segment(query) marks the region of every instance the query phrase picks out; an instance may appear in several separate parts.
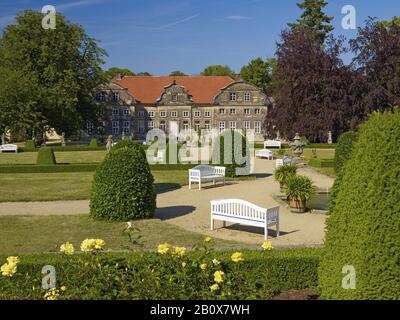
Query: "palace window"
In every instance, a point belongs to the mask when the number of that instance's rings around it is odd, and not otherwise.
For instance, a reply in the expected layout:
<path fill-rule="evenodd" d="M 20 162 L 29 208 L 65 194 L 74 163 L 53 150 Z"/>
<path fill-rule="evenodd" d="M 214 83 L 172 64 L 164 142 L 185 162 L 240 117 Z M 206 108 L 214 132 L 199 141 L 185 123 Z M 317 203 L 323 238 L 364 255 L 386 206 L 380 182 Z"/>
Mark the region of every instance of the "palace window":
<path fill-rule="evenodd" d="M 177 102 L 178 100 L 178 95 L 176 94 L 172 94 L 171 100 L 173 101 L 171 102 Z"/>
<path fill-rule="evenodd" d="M 112 115 L 114 116 L 118 116 L 119 114 L 119 109 L 117 108 L 112 108 Z"/>
<path fill-rule="evenodd" d="M 194 114 L 195 119 L 196 118 L 200 118 L 201 116 L 201 111 L 195 111 Z"/>
<path fill-rule="evenodd" d="M 104 92 L 99 92 L 98 94 L 97 92 L 96 99 L 99 102 L 104 102 L 106 99 L 106 93 Z"/>
<path fill-rule="evenodd" d="M 219 113 L 220 115 L 224 115 L 225 113 L 225 109 L 221 108 L 220 110 L 219 108 Z"/>
<path fill-rule="evenodd" d="M 130 115 L 129 114 L 129 109 L 128 108 L 124 108 L 123 110 L 123 114 L 126 116 Z"/>
<path fill-rule="evenodd" d="M 145 125 L 144 120 L 139 120 L 138 123 L 138 133 L 144 133 L 145 129 Z"/>
<path fill-rule="evenodd" d="M 144 118 L 145 114 L 146 113 L 142 110 L 138 112 L 138 117 L 143 118 Z"/>
<path fill-rule="evenodd" d="M 235 115 L 236 113 L 236 109 L 232 109 L 234 108 L 230 109 L 230 115 Z"/>
<path fill-rule="evenodd" d="M 235 130 L 236 128 L 236 121 L 230 121 L 230 128 L 231 130 Z"/>
<path fill-rule="evenodd" d="M 258 108 L 255 109 L 255 114 L 258 115 L 261 113 L 261 110 Z"/>
<path fill-rule="evenodd" d="M 197 119 L 194 123 L 194 129 L 196 132 L 200 130 L 200 121 L 198 120 Z"/>
<path fill-rule="evenodd" d="M 154 129 L 154 122 L 155 121 L 152 120 L 148 121 L 148 129 Z"/>
<path fill-rule="evenodd" d="M 189 122 L 188 121 L 184 121 L 183 124 L 183 130 L 189 130 Z"/>
<path fill-rule="evenodd" d="M 244 114 L 246 115 L 250 115 L 251 114 L 251 110 L 249 108 L 245 108 L 247 109 L 244 109 Z"/>
<path fill-rule="evenodd" d="M 176 111 L 172 111 L 171 114 L 172 119 L 173 118 L 177 118 L 178 116 L 178 112 Z"/>
<path fill-rule="evenodd" d="M 115 101 L 119 101 L 119 93 L 117 92 L 113 92 L 112 95 L 112 100 Z"/>
<path fill-rule="evenodd" d="M 209 111 L 205 111 L 204 113 L 204 117 L 210 118 L 211 116 L 211 112 Z"/>
<path fill-rule="evenodd" d="M 149 110 L 148 115 L 150 118 L 154 118 L 155 116 L 155 112 L 154 111 L 150 111 Z"/>
<path fill-rule="evenodd" d="M 248 102 L 251 101 L 251 93 L 247 92 L 244 94 L 244 101 Z"/>
<path fill-rule="evenodd" d="M 90 135 L 94 134 L 93 133 L 93 127 L 94 129 L 93 123 L 89 122 L 88 121 L 86 126 L 87 130 L 87 133 Z"/>
<path fill-rule="evenodd" d="M 165 132 L 166 132 L 166 121 L 162 120 L 163 121 L 160 121 L 159 129 Z"/>
<path fill-rule="evenodd" d="M 229 95 L 229 100 L 232 101 L 236 101 L 236 93 L 231 92 Z"/>
<path fill-rule="evenodd" d="M 205 122 L 205 126 L 204 126 L 206 130 L 210 130 L 211 129 L 210 120 L 206 120 Z"/>
<path fill-rule="evenodd" d="M 113 134 L 115 135 L 119 135 L 119 123 L 118 121 L 114 121 L 112 122 L 112 126 Z"/>
<path fill-rule="evenodd" d="M 123 132 L 126 134 L 130 134 L 130 122 L 128 121 L 124 121 L 123 124 Z"/>
<path fill-rule="evenodd" d="M 255 121 L 254 124 L 254 132 L 258 134 L 261 133 L 261 122 L 259 121 Z"/>
<path fill-rule="evenodd" d="M 219 132 L 223 132 L 225 129 L 225 121 L 220 121 L 219 124 Z"/>
<path fill-rule="evenodd" d="M 165 117 L 167 116 L 167 112 L 165 111 L 161 111 L 160 113 L 160 117 L 166 118 Z"/>
<path fill-rule="evenodd" d="M 190 112 L 188 111 L 183 111 L 183 117 L 185 118 L 189 118 L 190 116 Z"/>
<path fill-rule="evenodd" d="M 244 121 L 244 127 L 246 130 L 250 130 L 251 128 L 251 122 L 249 121 Z"/>

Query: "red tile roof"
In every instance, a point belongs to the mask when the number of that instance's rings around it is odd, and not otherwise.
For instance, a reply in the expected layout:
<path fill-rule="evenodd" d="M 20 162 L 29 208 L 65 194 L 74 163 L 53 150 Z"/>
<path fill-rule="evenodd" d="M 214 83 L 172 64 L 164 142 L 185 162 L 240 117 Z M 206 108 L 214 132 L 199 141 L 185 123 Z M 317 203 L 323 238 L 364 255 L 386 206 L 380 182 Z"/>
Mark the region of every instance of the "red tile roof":
<path fill-rule="evenodd" d="M 158 77 L 152 76 L 124 76 L 121 80 L 113 79 L 113 82 L 128 90 L 134 97 L 138 101 L 144 104 L 154 104 L 164 91 L 165 87 L 176 81 L 176 84 L 185 87 L 187 93 L 192 96 L 193 102 L 199 104 L 212 104 L 215 97 L 220 91 L 223 88 L 234 82 L 234 80 L 226 76 L 162 76 Z"/>

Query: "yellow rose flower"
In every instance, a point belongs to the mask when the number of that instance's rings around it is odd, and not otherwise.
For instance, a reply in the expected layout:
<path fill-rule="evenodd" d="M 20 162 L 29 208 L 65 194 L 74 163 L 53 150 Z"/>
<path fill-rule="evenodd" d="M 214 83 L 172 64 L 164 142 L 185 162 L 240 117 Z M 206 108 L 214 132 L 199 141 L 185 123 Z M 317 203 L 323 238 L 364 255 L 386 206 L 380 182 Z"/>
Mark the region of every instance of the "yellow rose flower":
<path fill-rule="evenodd" d="M 57 288 L 51 288 L 53 289 L 49 289 L 44 296 L 44 299 L 47 300 L 58 300 L 59 296 L 60 298 L 59 290 L 55 289 Z"/>
<path fill-rule="evenodd" d="M 266 241 L 262 244 L 262 248 L 267 251 L 271 251 L 273 248 L 272 243 L 270 241 Z"/>
<path fill-rule="evenodd" d="M 66 287 L 65 286 L 61 286 L 60 290 L 61 288 L 61 291 L 66 291 Z"/>
<path fill-rule="evenodd" d="M 213 258 L 212 263 L 216 266 L 220 265 L 220 261 L 216 259 L 214 259 Z"/>
<path fill-rule="evenodd" d="M 182 262 L 182 268 L 185 268 L 187 264 L 186 262 Z"/>
<path fill-rule="evenodd" d="M 209 243 L 207 242 L 211 242 L 212 238 L 208 236 L 204 239 L 204 242 Z"/>
<path fill-rule="evenodd" d="M 74 247 L 71 243 L 67 242 L 63 244 L 60 247 L 60 252 L 61 252 L 67 255 L 73 255 L 74 253 Z"/>
<path fill-rule="evenodd" d="M 105 241 L 101 239 L 95 239 L 94 242 L 94 246 L 96 250 L 101 250 L 103 249 L 105 245 Z"/>
<path fill-rule="evenodd" d="M 219 286 L 216 282 L 216 284 L 212 284 L 214 285 L 210 286 L 210 290 L 212 291 L 216 291 L 219 290 Z"/>
<path fill-rule="evenodd" d="M 206 263 L 202 263 L 201 265 L 200 263 L 200 268 L 201 270 L 205 270 L 207 268 L 207 264 Z"/>
<path fill-rule="evenodd" d="M 222 283 L 224 281 L 224 277 L 225 273 L 222 271 L 216 271 L 214 274 L 214 281 L 217 283 Z"/>
<path fill-rule="evenodd" d="M 95 240 L 93 239 L 86 239 L 84 240 L 83 240 L 80 247 L 82 252 L 92 252 L 94 249 L 95 244 Z"/>
<path fill-rule="evenodd" d="M 177 256 L 181 257 L 185 255 L 186 249 L 185 247 L 175 247 L 172 254 Z"/>
<path fill-rule="evenodd" d="M 158 253 L 163 254 L 161 255 L 167 254 L 170 249 L 170 245 L 167 243 L 163 243 L 158 245 L 158 250 L 157 248 Z"/>
<path fill-rule="evenodd" d="M 237 263 L 244 260 L 242 256 L 242 253 L 238 252 L 236 252 L 231 255 L 231 260 L 236 263 Z"/>
<path fill-rule="evenodd" d="M 11 256 L 7 258 L 7 262 L 11 264 L 18 264 L 20 261 L 19 257 L 15 256 Z"/>
<path fill-rule="evenodd" d="M 0 270 L 3 276 L 12 277 L 17 271 L 17 264 L 15 263 L 4 263 L 0 268 Z"/>

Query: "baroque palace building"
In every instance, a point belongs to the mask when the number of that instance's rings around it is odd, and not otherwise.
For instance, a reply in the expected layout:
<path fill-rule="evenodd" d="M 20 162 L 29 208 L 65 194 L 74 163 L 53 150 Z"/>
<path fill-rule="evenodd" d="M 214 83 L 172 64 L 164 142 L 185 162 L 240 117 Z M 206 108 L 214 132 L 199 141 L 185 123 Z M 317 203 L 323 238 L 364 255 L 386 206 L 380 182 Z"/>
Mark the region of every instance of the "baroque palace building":
<path fill-rule="evenodd" d="M 271 100 L 257 87 L 241 80 L 235 81 L 229 77 L 221 76 L 158 76 L 117 76 L 106 86 L 101 87 L 96 95 L 97 103 L 104 105 L 110 121 L 104 121 L 101 127 L 95 128 L 89 123 L 85 134 L 88 138 L 108 135 L 112 135 L 116 139 L 125 137 L 141 141 L 145 140 L 147 131 L 156 128 L 163 130 L 168 134 L 172 127 L 180 130 L 191 129 L 198 131 L 202 129 L 216 129 L 220 131 L 228 129 L 254 129 L 256 141 L 262 141 L 264 137 L 263 125 L 269 108 L 272 107 Z"/>

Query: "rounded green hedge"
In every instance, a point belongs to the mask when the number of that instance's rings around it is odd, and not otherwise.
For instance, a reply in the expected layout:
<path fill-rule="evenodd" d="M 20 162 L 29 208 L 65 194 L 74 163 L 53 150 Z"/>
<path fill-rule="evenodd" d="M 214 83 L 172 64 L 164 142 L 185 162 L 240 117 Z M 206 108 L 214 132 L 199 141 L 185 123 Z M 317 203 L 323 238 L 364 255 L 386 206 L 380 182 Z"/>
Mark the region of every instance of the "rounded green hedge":
<path fill-rule="evenodd" d="M 334 165 L 336 174 L 338 174 L 344 166 L 347 161 L 350 157 L 354 146 L 354 144 L 358 139 L 358 133 L 353 131 L 350 131 L 345 133 L 341 134 L 336 148 L 335 151 Z"/>
<path fill-rule="evenodd" d="M 35 150 L 36 148 L 35 144 L 33 140 L 27 140 L 25 143 L 24 149 L 29 150 Z"/>
<path fill-rule="evenodd" d="M 156 194 L 154 186 L 154 179 L 150 171 L 143 148 L 132 148 L 120 146 L 110 152 L 96 170 L 92 186 L 90 205 L 90 214 L 94 219 L 124 221 L 149 218 L 153 217 L 156 206 Z"/>
<path fill-rule="evenodd" d="M 54 153 L 52 148 L 48 147 L 41 147 L 38 152 L 36 164 L 38 165 L 42 165 L 46 166 L 51 165 L 56 165 L 56 161 Z"/>
<path fill-rule="evenodd" d="M 337 194 L 336 203 L 327 222 L 327 229 L 325 243 L 325 250 L 319 271 L 320 286 L 322 299 L 400 299 L 400 293 L 400 193 L 400 109 L 397 108 L 394 112 L 374 113 L 367 122 L 361 126 L 358 143 L 356 144 L 351 157 L 343 169 L 343 177 Z M 356 274 L 356 289 L 342 289 L 342 281 L 346 274 L 342 273 L 344 266 L 354 266 Z"/>
<path fill-rule="evenodd" d="M 238 176 L 244 176 L 250 174 L 250 153 L 248 141 L 246 137 L 243 134 L 236 130 L 226 130 L 219 135 L 213 142 L 213 155 L 212 159 L 213 163 L 219 158 L 219 164 L 226 167 L 225 173 L 226 177 L 234 178 Z M 236 160 L 242 157 L 246 157 L 244 163 L 237 163 Z M 225 138 L 226 140 L 230 134 L 232 143 L 225 143 Z M 231 152 L 225 155 L 225 146 L 231 149 Z M 240 145 L 240 139 L 242 143 Z M 220 143 L 218 148 L 218 142 Z"/>

